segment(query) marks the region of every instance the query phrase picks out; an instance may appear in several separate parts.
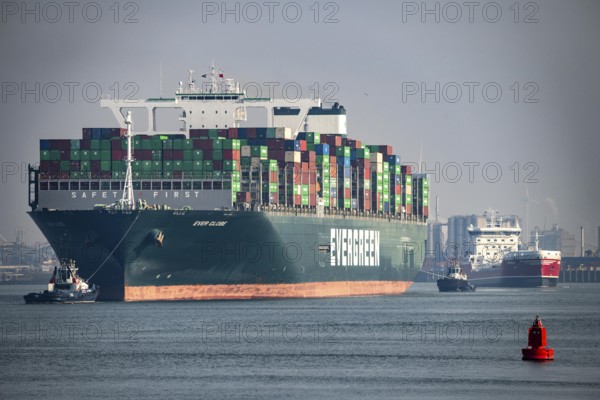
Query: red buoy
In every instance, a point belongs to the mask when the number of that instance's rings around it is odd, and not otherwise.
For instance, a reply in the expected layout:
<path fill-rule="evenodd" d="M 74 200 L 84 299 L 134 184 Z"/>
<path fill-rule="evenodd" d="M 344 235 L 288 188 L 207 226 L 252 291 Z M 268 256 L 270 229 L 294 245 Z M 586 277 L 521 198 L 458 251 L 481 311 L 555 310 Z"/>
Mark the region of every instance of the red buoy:
<path fill-rule="evenodd" d="M 554 359 L 554 349 L 547 347 L 546 328 L 542 326 L 542 323 L 537 314 L 533 324 L 528 331 L 528 348 L 522 348 L 522 360 L 543 361 L 550 361 Z"/>

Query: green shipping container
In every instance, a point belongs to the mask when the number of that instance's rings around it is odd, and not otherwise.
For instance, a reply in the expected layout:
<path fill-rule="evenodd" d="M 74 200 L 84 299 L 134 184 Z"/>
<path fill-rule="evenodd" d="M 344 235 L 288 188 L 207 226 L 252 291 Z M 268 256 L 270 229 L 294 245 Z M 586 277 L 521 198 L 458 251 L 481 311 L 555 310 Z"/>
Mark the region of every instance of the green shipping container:
<path fill-rule="evenodd" d="M 192 170 L 195 171 L 202 171 L 203 169 L 203 162 L 201 161 L 192 161 Z"/>
<path fill-rule="evenodd" d="M 106 150 L 110 151 L 111 149 L 111 142 L 110 140 L 102 139 L 104 140 L 100 140 L 100 150 L 102 150 L 106 151 Z"/>
<path fill-rule="evenodd" d="M 212 142 L 213 147 L 213 151 L 216 150 L 222 150 L 223 148 L 223 140 L 221 139 L 213 139 Z"/>
<path fill-rule="evenodd" d="M 100 167 L 101 171 L 111 171 L 111 161 L 103 160 L 101 161 L 100 162 Z"/>
<path fill-rule="evenodd" d="M 71 150 L 70 153 L 70 160 L 80 160 L 80 151 L 78 150 Z"/>
<path fill-rule="evenodd" d="M 50 150 L 40 150 L 40 160 L 50 160 Z"/>
<path fill-rule="evenodd" d="M 100 150 L 100 140 L 94 139 L 93 138 L 90 142 L 90 149 L 93 150 Z"/>
<path fill-rule="evenodd" d="M 60 150 L 50 150 L 50 160 L 55 161 L 59 161 L 61 157 L 61 153 Z"/>
<path fill-rule="evenodd" d="M 70 142 L 70 149 L 73 150 L 80 150 L 80 140 L 78 139 L 72 139 Z"/>
<path fill-rule="evenodd" d="M 100 153 L 100 160 L 105 161 L 111 161 L 111 154 L 110 150 L 101 150 Z"/>
<path fill-rule="evenodd" d="M 199 161 L 203 160 L 203 151 L 201 150 L 193 150 L 192 153 L 192 160 L 195 161 Z"/>

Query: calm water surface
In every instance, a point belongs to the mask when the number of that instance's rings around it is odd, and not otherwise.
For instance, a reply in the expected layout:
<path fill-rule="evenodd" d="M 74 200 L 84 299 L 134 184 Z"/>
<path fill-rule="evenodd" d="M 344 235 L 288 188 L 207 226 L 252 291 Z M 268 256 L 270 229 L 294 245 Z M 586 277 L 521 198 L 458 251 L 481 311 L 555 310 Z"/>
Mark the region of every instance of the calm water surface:
<path fill-rule="evenodd" d="M 38 286 L 0 286 L 0 399 L 160 398 L 320 398 L 335 399 L 358 398 L 392 398 L 511 399 L 540 396 L 545 399 L 600 398 L 600 284 L 565 284 L 555 289 L 479 289 L 474 293 L 438 293 L 434 284 L 416 284 L 403 296 L 329 299 L 192 302 L 106 303 L 72 305 L 24 305 L 22 294 L 44 289 Z M 538 312 L 548 330 L 549 345 L 555 349 L 555 362 L 541 364 L 521 361 L 521 348 L 527 344 L 527 329 Z"/>

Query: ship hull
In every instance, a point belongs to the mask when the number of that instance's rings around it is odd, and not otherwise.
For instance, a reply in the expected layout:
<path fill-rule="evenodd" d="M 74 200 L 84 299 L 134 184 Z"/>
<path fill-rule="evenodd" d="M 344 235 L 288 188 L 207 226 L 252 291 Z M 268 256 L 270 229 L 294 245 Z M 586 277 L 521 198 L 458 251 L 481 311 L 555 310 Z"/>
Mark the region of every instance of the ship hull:
<path fill-rule="evenodd" d="M 520 260 L 504 261 L 498 266 L 484 269 L 474 270 L 470 264 L 463 267 L 467 274 L 469 281 L 480 287 L 553 287 L 557 286 L 560 269 L 560 259 L 547 259 L 533 258 Z"/>
<path fill-rule="evenodd" d="M 424 224 L 376 218 L 354 218 L 339 216 L 317 217 L 311 214 L 260 212 L 156 210 L 132 211 L 83 210 L 71 211 L 43 211 L 29 212 L 59 257 L 75 259 L 81 276 L 102 287 L 99 300 L 139 301 L 327 297 L 373 295 L 396 295 L 406 291 L 419 271 L 423 256 L 426 228 Z"/>

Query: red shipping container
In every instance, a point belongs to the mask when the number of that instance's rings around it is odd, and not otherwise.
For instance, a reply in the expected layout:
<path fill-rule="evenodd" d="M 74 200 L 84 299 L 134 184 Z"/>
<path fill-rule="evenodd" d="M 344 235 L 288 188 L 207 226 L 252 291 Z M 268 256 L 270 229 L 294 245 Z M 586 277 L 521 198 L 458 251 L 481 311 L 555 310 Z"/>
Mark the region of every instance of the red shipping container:
<path fill-rule="evenodd" d="M 238 128 L 230 128 L 228 129 L 227 138 L 232 139 L 237 139 L 238 137 Z"/>
<path fill-rule="evenodd" d="M 344 191 L 344 198 L 346 199 L 350 199 L 351 197 L 351 189 L 349 188 L 345 188 Z"/>
<path fill-rule="evenodd" d="M 201 139 L 194 139 L 193 143 L 193 147 L 194 149 L 198 149 L 207 150 L 212 149 L 212 140 L 210 139 L 205 138 Z"/>
<path fill-rule="evenodd" d="M 412 169 L 411 166 L 407 165 L 403 165 L 402 167 L 401 165 L 401 173 L 404 174 L 410 174 L 412 173 Z"/>
<path fill-rule="evenodd" d="M 316 205 L 316 194 L 310 194 L 309 197 L 309 205 L 313 207 L 317 206 Z"/>
<path fill-rule="evenodd" d="M 256 138 L 256 128 L 247 128 L 247 137 L 248 139 L 252 139 Z"/>
<path fill-rule="evenodd" d="M 240 150 L 236 150 L 224 149 L 223 151 L 222 149 L 223 159 L 226 160 L 238 160 L 238 162 L 241 158 L 241 152 Z"/>
<path fill-rule="evenodd" d="M 122 148 L 122 142 L 121 140 L 117 140 L 113 139 L 112 141 L 111 139 L 111 148 L 113 151 L 116 150 L 121 150 Z"/>
<path fill-rule="evenodd" d="M 183 150 L 172 150 L 172 159 L 175 160 L 183 160 Z"/>
<path fill-rule="evenodd" d="M 271 170 L 269 178 L 270 182 L 278 182 L 278 172 L 272 171 Z"/>
<path fill-rule="evenodd" d="M 330 145 L 331 146 L 342 146 L 342 138 L 340 135 L 334 134 L 322 134 L 321 133 L 320 138 L 321 143 L 326 143 Z M 331 148 L 330 150 L 330 155 L 331 153 Z"/>
<path fill-rule="evenodd" d="M 213 170 L 218 171 L 222 171 L 223 163 L 223 161 L 221 160 L 213 160 Z"/>
<path fill-rule="evenodd" d="M 191 129 L 190 128 L 189 133 L 190 138 L 204 138 L 208 137 L 208 129 Z"/>
<path fill-rule="evenodd" d="M 93 172 L 99 172 L 101 168 L 100 160 L 91 160 L 90 163 L 90 170 Z"/>
<path fill-rule="evenodd" d="M 174 160 L 173 159 L 173 150 L 163 150 L 162 153 L 162 159 L 168 161 Z"/>
<path fill-rule="evenodd" d="M 236 195 L 236 201 L 241 203 L 246 202 L 248 203 L 251 202 L 251 196 L 250 192 L 238 192 Z"/>
<path fill-rule="evenodd" d="M 172 174 L 173 179 L 182 179 L 183 175 L 183 172 L 181 171 L 173 171 Z"/>
<path fill-rule="evenodd" d="M 412 204 L 407 204 L 403 207 L 405 207 L 405 210 L 406 214 L 412 214 Z"/>
<path fill-rule="evenodd" d="M 61 162 L 57 161 L 42 160 L 41 162 L 40 160 L 40 171 L 45 173 L 52 174 L 59 172 L 60 168 L 60 163 Z"/>
<path fill-rule="evenodd" d="M 357 166 L 366 170 L 366 171 L 370 171 L 370 165 L 371 167 L 370 160 L 368 159 L 357 159 L 356 162 Z"/>
<path fill-rule="evenodd" d="M 80 140 L 80 150 L 90 150 L 91 140 L 87 139 L 84 139 Z"/>
<path fill-rule="evenodd" d="M 294 195 L 293 198 L 294 201 L 293 202 L 294 205 L 302 205 L 302 196 L 300 195 Z"/>
<path fill-rule="evenodd" d="M 280 150 L 276 149 L 269 148 L 268 151 L 268 155 L 269 159 L 274 159 L 279 161 L 283 161 L 285 156 L 285 151 Z"/>
<path fill-rule="evenodd" d="M 227 137 L 228 133 L 228 129 L 218 129 L 217 132 L 218 136 L 221 137 Z"/>
<path fill-rule="evenodd" d="M 213 150 L 211 149 L 203 149 L 203 159 L 206 160 L 212 160 L 213 158 Z"/>
<path fill-rule="evenodd" d="M 82 139 L 86 139 L 87 140 L 91 139 L 91 129 L 89 128 L 82 128 Z"/>
<path fill-rule="evenodd" d="M 306 140 L 298 140 L 298 141 L 300 145 L 300 151 L 306 151 L 307 149 L 307 144 Z"/>

